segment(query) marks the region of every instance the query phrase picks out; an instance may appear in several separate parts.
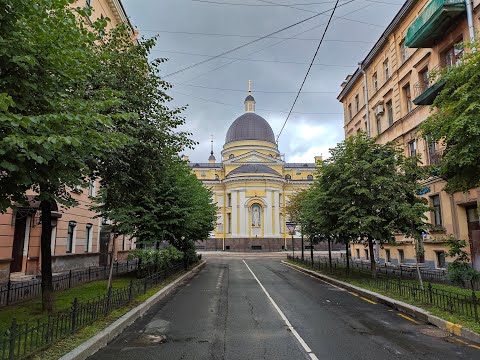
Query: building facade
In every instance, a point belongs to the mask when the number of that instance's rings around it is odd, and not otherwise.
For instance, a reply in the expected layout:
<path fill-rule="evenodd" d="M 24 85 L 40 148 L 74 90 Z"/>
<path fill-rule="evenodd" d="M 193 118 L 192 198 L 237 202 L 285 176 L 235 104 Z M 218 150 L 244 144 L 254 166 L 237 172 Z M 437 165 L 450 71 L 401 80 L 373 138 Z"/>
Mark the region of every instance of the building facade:
<path fill-rule="evenodd" d="M 454 66 L 460 63 L 464 52 L 461 42 L 470 40 L 480 28 L 479 0 L 407 0 L 354 74 L 347 77 L 338 98 L 344 108 L 344 128 L 346 138 L 363 130 L 382 144 L 392 140 L 403 147 L 407 156 L 420 155 L 423 165 L 437 164 L 441 161 L 442 151 L 440 144 L 423 139 L 417 132 L 418 126 L 432 113 L 431 105 L 444 84 L 440 78 L 432 76 L 437 70 Z M 446 268 L 448 260 L 443 239 L 449 234 L 458 239 L 468 240 L 469 249 L 474 267 L 480 270 L 480 229 L 477 211 L 480 189 L 472 189 L 466 193 L 449 194 L 443 191 L 446 184 L 441 178 L 430 178 L 424 185 L 420 195 L 428 200 L 432 210 L 428 216 L 435 229 L 423 240 L 424 254 L 419 261 L 424 265 L 433 268 Z M 398 234 L 396 245 L 385 245 L 376 255 L 381 263 L 401 264 L 416 264 L 416 259 L 413 240 Z M 363 244 L 352 244 L 352 254 L 354 258 L 366 260 L 372 255 Z"/>
<path fill-rule="evenodd" d="M 76 190 L 71 193 L 72 197 L 78 202 L 78 206 L 67 209 L 57 205 L 53 214 L 53 226 L 51 243 L 52 247 L 52 272 L 59 272 L 81 267 L 97 266 L 101 263 L 107 261 L 108 244 L 109 234 L 102 234 L 102 219 L 96 217 L 96 213 L 90 210 L 92 199 L 97 193 L 100 182 L 96 181 L 90 184 L 89 188 Z M 6 214 L 0 214 L 0 282 L 10 279 L 20 278 L 24 275 L 40 275 L 40 260 L 41 213 L 38 209 L 39 203 L 33 199 L 36 195 L 32 192 L 27 194 L 30 206 L 7 210 Z M 79 0 L 71 6 L 93 6 L 92 21 L 99 17 L 110 18 L 108 28 L 115 27 L 122 23 L 126 23 L 132 30 L 132 37 L 137 36 L 130 24 L 120 0 Z M 125 259 L 129 251 L 134 245 L 130 239 L 124 237 L 117 239 L 115 257 L 120 260 Z"/>
<path fill-rule="evenodd" d="M 292 240 L 286 227 L 287 216 L 285 208 L 290 196 L 299 190 L 304 189 L 313 183 L 316 170 L 316 163 L 287 163 L 283 160 L 278 148 L 272 128 L 265 119 L 255 113 L 255 101 L 250 90 L 245 102 L 245 113 L 236 119 L 228 130 L 221 155 L 221 161 L 217 162 L 213 152 L 213 147 L 207 163 L 190 163 L 195 175 L 214 192 L 214 201 L 218 207 L 218 218 L 216 226 L 209 239 L 197 245 L 199 249 L 237 251 L 279 251 L 292 249 Z M 301 250 L 301 234 L 297 232 L 293 244 L 296 250 Z"/>

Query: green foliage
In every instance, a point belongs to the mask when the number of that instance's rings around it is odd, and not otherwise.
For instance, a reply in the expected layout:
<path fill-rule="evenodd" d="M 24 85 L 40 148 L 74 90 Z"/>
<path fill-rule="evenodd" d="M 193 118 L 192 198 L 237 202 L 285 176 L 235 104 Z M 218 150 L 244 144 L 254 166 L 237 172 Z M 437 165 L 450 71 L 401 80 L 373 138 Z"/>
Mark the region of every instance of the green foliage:
<path fill-rule="evenodd" d="M 478 85 L 480 81 L 480 53 L 476 51 L 465 55 L 460 65 L 447 69 L 440 74 L 445 82 L 444 88 L 436 98 L 432 108 L 433 112 L 427 120 L 419 126 L 422 134 L 430 139 L 441 142 L 444 147 L 441 165 L 437 170 L 438 174 L 448 182 L 445 189 L 450 192 L 465 191 L 480 185 L 480 135 L 480 89 Z M 470 48 L 479 48 L 480 43 L 466 44 Z"/>
<path fill-rule="evenodd" d="M 474 282 L 480 278 L 480 272 L 477 271 L 471 266 L 469 254 L 464 250 L 467 246 L 467 241 L 455 239 L 452 235 L 446 239 L 449 250 L 447 255 L 455 260 L 448 265 L 447 274 L 450 280 L 454 283 L 462 285 L 468 282 L 473 290 L 474 288 Z"/>
<path fill-rule="evenodd" d="M 165 248 L 160 250 L 149 248 L 135 249 L 129 252 L 129 259 L 133 259 L 138 258 L 141 262 L 142 266 L 150 266 L 156 264 L 160 267 L 167 267 L 183 259 L 183 253 L 181 252 L 173 246 L 171 244 Z"/>

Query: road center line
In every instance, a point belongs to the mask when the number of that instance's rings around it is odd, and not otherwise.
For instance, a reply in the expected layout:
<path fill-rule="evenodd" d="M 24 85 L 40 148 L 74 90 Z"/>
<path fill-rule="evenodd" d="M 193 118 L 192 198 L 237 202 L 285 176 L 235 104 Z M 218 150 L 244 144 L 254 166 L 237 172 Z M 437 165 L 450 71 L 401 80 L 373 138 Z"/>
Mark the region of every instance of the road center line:
<path fill-rule="evenodd" d="M 275 302 L 263 285 L 256 276 L 247 263 L 243 260 L 244 263 L 266 295 L 285 323 L 291 332 L 304 349 L 308 354 L 312 360 L 319 360 L 316 356 L 294 328 L 289 321 L 282 311 Z"/>

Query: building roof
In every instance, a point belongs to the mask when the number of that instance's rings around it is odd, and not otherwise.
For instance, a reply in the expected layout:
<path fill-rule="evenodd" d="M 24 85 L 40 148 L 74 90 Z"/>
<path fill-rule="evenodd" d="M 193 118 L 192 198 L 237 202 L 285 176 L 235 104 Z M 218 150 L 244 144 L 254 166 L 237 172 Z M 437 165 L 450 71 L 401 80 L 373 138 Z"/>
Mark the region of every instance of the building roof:
<path fill-rule="evenodd" d="M 314 163 L 285 163 L 284 167 L 287 168 L 316 168 L 316 164 Z"/>
<path fill-rule="evenodd" d="M 364 70 L 368 65 L 370 65 L 374 58 L 388 41 L 388 38 L 396 28 L 399 24 L 406 16 L 411 9 L 415 6 L 418 0 L 407 0 L 393 19 L 382 34 L 380 38 L 369 52 L 363 61 L 360 63 Z M 341 91 L 337 98 L 340 102 L 346 94 L 350 91 L 352 87 L 356 82 L 363 74 L 358 68 L 354 74 L 350 77 Z"/>
<path fill-rule="evenodd" d="M 189 163 L 189 166 L 193 168 L 221 168 L 222 166 L 222 164 L 220 163 Z"/>
<path fill-rule="evenodd" d="M 228 174 L 228 176 L 232 175 L 256 173 L 263 174 L 268 174 L 272 175 L 281 176 L 278 172 L 267 166 L 259 164 L 246 164 L 248 165 L 243 165 L 235 169 Z"/>
<path fill-rule="evenodd" d="M 225 142 L 226 144 L 231 142 L 247 140 L 256 140 L 270 142 L 276 144 L 274 134 L 272 129 L 266 120 L 262 117 L 252 112 L 248 112 L 237 118 L 232 124 L 228 130 Z"/>

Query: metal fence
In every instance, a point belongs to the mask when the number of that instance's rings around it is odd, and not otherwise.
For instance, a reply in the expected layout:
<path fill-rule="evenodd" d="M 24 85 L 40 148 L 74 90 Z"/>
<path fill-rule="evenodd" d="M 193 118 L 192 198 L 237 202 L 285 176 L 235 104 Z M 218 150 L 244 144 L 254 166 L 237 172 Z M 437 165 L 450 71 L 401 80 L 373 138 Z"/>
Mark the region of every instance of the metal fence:
<path fill-rule="evenodd" d="M 110 266 L 102 266 L 100 267 L 92 267 L 76 270 L 70 270 L 69 272 L 53 276 L 53 284 L 54 292 L 71 288 L 87 282 L 104 279 L 108 278 L 109 274 Z M 0 286 L 0 307 L 10 305 L 18 302 L 36 297 L 41 295 L 41 279 L 35 279 L 30 281 L 14 282 L 9 280 L 7 284 Z M 137 259 L 128 261 L 115 263 L 113 270 L 113 275 L 125 274 L 130 272 L 137 271 L 139 263 Z"/>
<path fill-rule="evenodd" d="M 75 297 L 70 310 L 59 312 L 53 315 L 32 322 L 18 323 L 13 319 L 9 329 L 5 335 L 0 338 L 0 360 L 9 360 L 27 358 L 37 351 L 46 348 L 56 341 L 60 339 L 75 333 L 81 328 L 107 315 L 112 311 L 123 307 L 132 301 L 134 297 L 140 294 L 145 294 L 147 290 L 163 282 L 172 276 L 181 272 L 184 268 L 183 262 L 163 269 L 143 279 L 131 280 L 129 285 L 125 287 L 111 290 L 105 294 L 81 303 Z"/>
<path fill-rule="evenodd" d="M 413 266 L 399 265 L 377 264 L 376 268 L 378 274 L 387 275 L 391 277 L 398 277 L 402 279 L 407 279 L 418 280 L 417 268 Z M 471 283 L 466 283 L 462 285 L 452 283 L 448 277 L 446 270 L 440 269 L 420 268 L 420 272 L 423 280 L 427 282 L 442 283 L 456 286 L 460 286 L 464 288 L 471 289 Z M 366 271 L 370 272 L 370 262 L 360 261 L 354 259 L 350 259 L 350 268 Z M 346 267 L 346 258 L 332 258 L 332 265 L 336 267 Z M 328 264 L 329 262 L 328 257 L 320 256 L 314 258 L 314 260 L 320 262 Z M 474 282 L 474 288 L 477 292 L 480 290 L 480 281 L 478 280 Z"/>
<path fill-rule="evenodd" d="M 454 314 L 462 315 L 475 320 L 476 322 L 480 322 L 479 317 L 479 300 L 475 291 L 472 290 L 470 295 L 461 294 L 450 291 L 434 288 L 430 282 L 422 288 L 419 284 L 404 281 L 398 276 L 393 276 L 389 273 L 377 272 L 377 278 L 370 278 L 370 272 L 360 267 L 356 267 L 354 263 L 350 270 L 354 273 L 356 272 L 364 275 L 371 285 L 388 293 L 395 293 L 401 296 L 421 303 L 439 308 Z M 328 262 L 317 260 L 312 263 L 309 259 L 302 260 L 301 258 L 288 255 L 287 258 L 301 264 L 310 266 L 314 269 L 345 273 L 345 267 L 336 265 L 342 262 L 333 261 L 331 270 Z"/>

